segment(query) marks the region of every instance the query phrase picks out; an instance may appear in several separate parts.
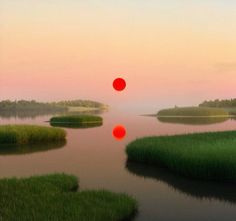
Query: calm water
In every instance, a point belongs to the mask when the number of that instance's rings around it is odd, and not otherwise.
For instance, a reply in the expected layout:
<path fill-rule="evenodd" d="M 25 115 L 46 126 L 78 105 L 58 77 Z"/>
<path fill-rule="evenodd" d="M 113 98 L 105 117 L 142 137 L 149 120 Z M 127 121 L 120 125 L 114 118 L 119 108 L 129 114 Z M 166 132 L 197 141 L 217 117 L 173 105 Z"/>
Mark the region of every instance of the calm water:
<path fill-rule="evenodd" d="M 76 175 L 80 180 L 80 189 L 106 189 L 117 192 L 125 192 L 134 196 L 139 202 L 139 213 L 135 219 L 136 221 L 177 220 L 212 220 L 223 220 L 236 220 L 236 186 L 227 184 L 220 184 L 195 181 L 182 178 L 174 175 L 163 169 L 155 169 L 151 167 L 126 162 L 125 147 L 128 143 L 136 138 L 144 136 L 186 133 L 200 131 L 204 131 L 229 130 L 236 129 L 236 120 L 216 121 L 216 123 L 210 121 L 209 124 L 200 122 L 198 126 L 195 120 L 192 126 L 190 121 L 184 122 L 162 121 L 158 120 L 154 117 L 148 117 L 118 112 L 103 113 L 104 122 L 103 126 L 94 128 L 80 129 L 66 129 L 67 133 L 67 143 L 53 146 L 46 146 L 40 151 L 41 147 L 35 152 L 31 152 L 26 146 L 23 152 L 15 149 L 0 151 L 0 177 L 9 177 L 16 176 L 18 177 L 51 173 L 58 172 L 64 172 Z M 46 121 L 50 118 L 50 114 L 45 116 L 39 116 L 19 118 L 19 116 L 11 117 L 0 117 L 0 124 L 12 123 L 48 125 Z M 125 125 L 127 132 L 127 136 L 121 141 L 115 140 L 112 135 L 112 128 L 118 124 Z"/>

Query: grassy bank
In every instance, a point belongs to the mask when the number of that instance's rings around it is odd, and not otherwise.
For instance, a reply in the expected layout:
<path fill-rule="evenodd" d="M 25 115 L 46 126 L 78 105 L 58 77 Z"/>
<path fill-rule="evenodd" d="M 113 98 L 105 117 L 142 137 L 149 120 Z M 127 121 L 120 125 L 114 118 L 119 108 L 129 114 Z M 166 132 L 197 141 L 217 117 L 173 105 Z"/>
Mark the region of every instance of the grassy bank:
<path fill-rule="evenodd" d="M 201 117 L 205 116 L 208 117 L 223 116 L 227 116 L 229 115 L 228 111 L 225 110 L 220 108 L 216 108 L 200 107 L 175 107 L 177 108 L 164 109 L 159 111 L 157 115 L 159 116 L 157 117 L 168 117 L 172 116 L 191 117 Z"/>
<path fill-rule="evenodd" d="M 39 176 L 22 179 L 4 179 L 0 180 L 0 205 L 1 209 L 0 216 L 0 220 L 8 221 L 17 220 L 31 221 L 32 220 L 39 221 L 43 220 L 47 221 L 52 220 L 62 221 L 67 220 L 74 221 L 78 220 L 83 221 L 93 220 L 94 221 L 102 221 L 106 220 L 115 221 L 121 221 L 130 218 L 137 208 L 137 204 L 135 200 L 124 194 L 117 194 L 102 190 L 103 191 L 88 191 L 76 192 L 78 185 L 78 181 L 76 177 L 63 174 L 52 174 L 54 175 Z"/>
<path fill-rule="evenodd" d="M 100 126 L 103 124 L 103 120 L 102 117 L 93 115 L 74 115 L 68 116 L 64 115 L 66 116 L 62 116 L 52 117 L 50 120 L 50 124 L 53 126 L 57 126 L 73 128 L 84 128 L 91 127 Z"/>
<path fill-rule="evenodd" d="M 66 136 L 66 134 L 64 130 L 63 129 L 46 127 L 42 126 L 24 125 L 1 125 L 0 128 L 0 144 L 25 144 L 42 143 L 53 142 L 64 141 Z"/>
<path fill-rule="evenodd" d="M 162 166 L 166 167 L 172 171 L 185 176 L 195 178 L 210 180 L 232 181 L 236 182 L 236 131 L 227 131 L 225 132 L 220 132 L 204 133 L 181 135 L 170 136 L 150 137 L 138 139 L 129 144 L 126 149 L 128 160 L 148 164 L 152 164 L 158 166 Z"/>
<path fill-rule="evenodd" d="M 228 117 L 193 117 L 159 117 L 158 115 L 158 120 L 163 123 L 172 123 L 176 124 L 193 125 L 207 125 L 221 123 L 226 121 L 230 118 Z"/>

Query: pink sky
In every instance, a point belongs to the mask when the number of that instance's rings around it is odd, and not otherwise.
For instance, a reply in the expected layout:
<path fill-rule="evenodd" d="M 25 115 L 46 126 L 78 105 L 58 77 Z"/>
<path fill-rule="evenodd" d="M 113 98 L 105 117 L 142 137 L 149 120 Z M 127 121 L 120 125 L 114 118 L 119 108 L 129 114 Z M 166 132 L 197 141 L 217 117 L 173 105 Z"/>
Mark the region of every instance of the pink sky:
<path fill-rule="evenodd" d="M 236 28 L 235 24 L 236 15 L 232 9 L 236 4 L 229 0 L 223 4 L 218 1 L 186 1 L 168 0 L 164 2 L 150 0 L 150 2 L 142 1 L 134 3 L 128 3 L 122 0 L 118 3 L 111 1 L 80 1 L 76 2 L 71 0 L 54 1 L 41 2 L 32 0 L 17 0 L 11 1 L 1 0 L 0 27 L 0 99 L 34 99 L 42 101 L 48 101 L 68 99 L 90 99 L 100 101 L 116 107 L 125 107 L 155 112 L 158 108 L 177 105 L 188 105 L 197 104 L 205 99 L 226 98 L 236 97 Z M 115 92 L 112 88 L 112 80 L 117 77 L 124 77 L 127 82 L 127 89 L 121 93 Z"/>

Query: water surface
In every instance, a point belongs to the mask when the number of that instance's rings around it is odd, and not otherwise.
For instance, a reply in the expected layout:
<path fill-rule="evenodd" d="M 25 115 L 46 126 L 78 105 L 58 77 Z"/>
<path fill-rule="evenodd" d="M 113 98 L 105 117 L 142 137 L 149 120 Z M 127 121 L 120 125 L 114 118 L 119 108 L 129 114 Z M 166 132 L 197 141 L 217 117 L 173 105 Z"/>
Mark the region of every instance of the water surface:
<path fill-rule="evenodd" d="M 134 196 L 139 202 L 139 212 L 135 219 L 137 221 L 153 221 L 159 220 L 164 221 L 175 220 L 204 220 L 219 221 L 223 220 L 232 221 L 236 219 L 236 186 L 231 184 L 221 184 L 189 180 L 175 175 L 165 170 L 128 162 L 125 153 L 125 146 L 131 141 L 139 137 L 155 135 L 177 134 L 195 132 L 208 131 L 231 130 L 236 129 L 236 121 L 232 119 L 208 124 L 199 125 L 194 122 L 194 124 L 179 124 L 179 122 L 162 122 L 154 117 L 140 116 L 136 114 L 112 111 L 108 113 L 103 113 L 104 122 L 102 126 L 90 128 L 64 128 L 67 132 L 67 141 L 64 145 L 54 146 L 37 147 L 34 152 L 26 148 L 21 151 L 12 149 L 8 151 L 1 147 L 3 151 L 0 151 L 0 177 L 10 177 L 15 176 L 20 177 L 58 172 L 63 172 L 76 175 L 80 180 L 80 189 L 106 189 L 117 192 L 125 192 Z M 34 124 L 50 126 L 47 122 L 52 115 L 45 115 L 26 118 L 28 117 L 21 118 L 17 116 L 7 118 L 3 116 L 0 119 L 0 124 L 14 123 L 21 124 Z M 124 140 L 118 141 L 112 136 L 112 129 L 119 124 L 126 126 L 127 135 Z"/>

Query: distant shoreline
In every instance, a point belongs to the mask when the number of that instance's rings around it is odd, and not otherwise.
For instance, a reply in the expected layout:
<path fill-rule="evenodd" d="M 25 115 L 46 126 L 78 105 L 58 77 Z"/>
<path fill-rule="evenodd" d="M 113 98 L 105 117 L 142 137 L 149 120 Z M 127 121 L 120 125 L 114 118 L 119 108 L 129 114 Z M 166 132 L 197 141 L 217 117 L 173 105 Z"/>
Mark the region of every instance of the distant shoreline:
<path fill-rule="evenodd" d="M 0 112 L 7 111 L 79 111 L 106 110 L 108 109 L 108 105 L 103 104 L 99 102 L 87 100 L 71 100 L 55 102 L 38 102 L 34 100 L 23 100 L 15 101 L 7 100 L 4 100 L 0 101 Z"/>
<path fill-rule="evenodd" d="M 218 115 L 202 116 L 189 116 L 191 115 L 187 116 L 183 116 L 185 115 L 181 116 L 181 115 L 176 116 L 172 115 L 173 116 L 166 116 L 168 115 L 164 116 L 161 116 L 155 115 L 159 118 L 219 118 L 232 117 L 236 117 L 233 115 Z"/>

